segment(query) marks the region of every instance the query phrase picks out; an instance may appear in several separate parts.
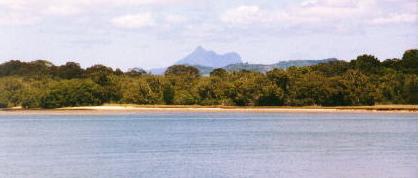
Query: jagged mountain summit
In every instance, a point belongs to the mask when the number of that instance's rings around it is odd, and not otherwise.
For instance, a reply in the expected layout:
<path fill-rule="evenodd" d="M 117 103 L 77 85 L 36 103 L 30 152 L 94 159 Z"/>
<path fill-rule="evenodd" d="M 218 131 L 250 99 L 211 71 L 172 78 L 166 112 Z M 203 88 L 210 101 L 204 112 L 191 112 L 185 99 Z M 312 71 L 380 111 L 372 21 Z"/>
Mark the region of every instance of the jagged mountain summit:
<path fill-rule="evenodd" d="M 217 54 L 216 52 L 209 50 L 204 49 L 203 47 L 199 46 L 193 52 L 177 62 L 175 64 L 195 65 L 217 68 L 223 67 L 231 64 L 242 63 L 241 57 L 238 53 L 232 52 L 227 53 L 223 54 Z"/>

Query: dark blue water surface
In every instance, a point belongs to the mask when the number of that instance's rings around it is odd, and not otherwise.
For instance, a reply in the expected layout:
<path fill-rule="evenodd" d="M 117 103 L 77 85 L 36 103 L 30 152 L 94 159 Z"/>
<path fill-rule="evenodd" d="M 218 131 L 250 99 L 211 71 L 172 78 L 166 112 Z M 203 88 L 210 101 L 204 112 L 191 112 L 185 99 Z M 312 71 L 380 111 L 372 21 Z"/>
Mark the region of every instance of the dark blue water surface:
<path fill-rule="evenodd" d="M 15 115 L 0 115 L 0 177 L 172 177 L 239 177 L 332 178 L 417 178 L 417 113 L 257 113 L 197 113 L 183 112 L 156 113 L 142 113 L 99 115 Z"/>

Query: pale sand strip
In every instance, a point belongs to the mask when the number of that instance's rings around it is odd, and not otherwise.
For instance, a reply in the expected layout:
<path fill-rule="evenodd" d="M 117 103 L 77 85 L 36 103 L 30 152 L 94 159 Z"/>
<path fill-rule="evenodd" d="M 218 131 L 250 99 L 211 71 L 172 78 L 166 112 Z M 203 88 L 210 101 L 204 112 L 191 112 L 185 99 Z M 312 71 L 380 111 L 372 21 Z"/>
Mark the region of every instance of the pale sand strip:
<path fill-rule="evenodd" d="M 5 110 L 0 110 L 0 115 L 94 115 L 129 114 L 151 112 L 246 112 L 269 113 L 277 113 L 281 112 L 294 113 L 324 113 L 343 112 L 348 113 L 359 112 L 400 113 L 417 113 L 416 108 L 407 108 L 391 110 L 379 110 L 379 108 L 374 109 L 372 108 L 244 108 L 234 107 L 230 108 L 202 107 L 189 107 L 185 106 L 181 107 L 172 107 L 166 106 L 162 107 L 156 106 L 145 106 L 143 107 L 139 106 L 107 105 L 102 106 L 96 106 L 76 107 L 66 108 L 47 110 L 23 110 L 19 109 Z"/>

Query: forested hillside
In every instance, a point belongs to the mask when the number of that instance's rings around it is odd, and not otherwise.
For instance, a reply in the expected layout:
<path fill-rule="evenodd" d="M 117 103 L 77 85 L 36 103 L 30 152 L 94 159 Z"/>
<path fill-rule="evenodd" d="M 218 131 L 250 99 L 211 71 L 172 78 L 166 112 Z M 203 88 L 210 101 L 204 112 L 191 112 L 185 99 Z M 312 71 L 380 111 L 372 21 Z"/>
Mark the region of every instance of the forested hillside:
<path fill-rule="evenodd" d="M 417 49 L 406 51 L 401 59 L 388 59 L 381 62 L 376 57 L 369 55 L 362 55 L 349 62 L 341 61 L 331 61 L 326 63 L 302 67 L 291 67 L 287 69 L 275 69 L 265 73 L 249 71 L 239 71 L 229 72 L 223 69 L 216 69 L 210 73 L 210 76 L 201 76 L 196 68 L 190 66 L 176 65 L 169 67 L 163 76 L 151 75 L 140 69 L 134 69 L 126 72 L 101 65 L 95 65 L 85 69 L 81 68 L 79 64 L 72 62 L 57 66 L 47 61 L 40 60 L 31 62 L 23 62 L 15 60 L 0 64 L 0 107 L 8 107 L 21 106 L 25 108 L 54 108 L 72 106 L 99 105 L 105 103 L 113 103 L 187 105 L 225 105 L 248 106 L 280 106 L 284 105 L 293 106 L 315 105 L 328 106 L 367 105 L 382 104 L 418 104 L 418 60 Z"/>

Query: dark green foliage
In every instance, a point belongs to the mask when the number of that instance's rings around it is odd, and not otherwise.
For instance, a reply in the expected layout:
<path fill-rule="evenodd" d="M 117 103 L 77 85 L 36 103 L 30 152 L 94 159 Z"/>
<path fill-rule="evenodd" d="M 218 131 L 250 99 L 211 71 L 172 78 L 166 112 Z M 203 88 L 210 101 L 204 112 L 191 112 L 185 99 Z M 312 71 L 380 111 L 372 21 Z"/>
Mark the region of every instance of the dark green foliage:
<path fill-rule="evenodd" d="M 158 86 L 154 86 L 156 85 L 154 79 L 136 78 L 126 78 L 125 80 L 120 83 L 122 83 L 121 90 L 122 96 L 120 100 L 122 103 L 143 104 L 160 104 L 162 100 L 162 95 L 161 90 Z"/>
<path fill-rule="evenodd" d="M 31 84 L 32 85 L 27 86 L 26 90 L 25 91 L 22 96 L 21 106 L 26 109 L 33 108 L 39 108 L 40 106 L 41 97 L 46 93 L 47 93 L 47 90 L 44 89 L 48 87 L 43 83 L 41 83 L 36 81 L 32 81 Z"/>
<path fill-rule="evenodd" d="M 320 74 L 316 72 L 311 72 L 304 75 L 300 78 L 294 82 L 290 89 L 290 97 L 293 100 L 288 104 L 295 105 L 325 105 L 326 102 L 330 94 L 330 89 L 332 89 L 328 86 L 329 82 L 329 79 Z"/>
<path fill-rule="evenodd" d="M 353 69 L 356 69 L 364 73 L 376 73 L 380 71 L 381 64 L 379 60 L 375 57 L 371 55 L 360 55 L 362 56 L 358 56 L 356 60 L 351 61 L 351 63 L 353 67 Z"/>
<path fill-rule="evenodd" d="M 131 70 L 130 68 L 126 74 L 130 76 L 141 76 L 146 74 L 147 73 L 144 69 L 138 68 L 132 68 Z M 118 73 L 120 73 L 119 71 Z"/>
<path fill-rule="evenodd" d="M 0 108 L 7 108 L 7 104 L 5 103 L 0 102 Z"/>
<path fill-rule="evenodd" d="M 107 85 L 110 83 L 110 79 L 109 77 L 112 73 L 113 75 L 113 69 L 109 67 L 107 67 L 103 65 L 94 65 L 94 66 L 87 68 L 85 72 L 86 77 L 90 78 L 95 82 L 100 85 L 105 86 L 103 85 Z"/>
<path fill-rule="evenodd" d="M 285 70 L 279 69 L 274 69 L 274 70 L 267 72 L 267 78 L 273 82 L 285 92 L 287 92 L 290 84 L 290 78 L 288 74 Z"/>
<path fill-rule="evenodd" d="M 168 68 L 167 69 L 164 74 L 166 75 L 164 76 L 179 77 L 195 78 L 199 77 L 199 70 L 196 68 L 191 66 L 181 65 L 174 65 Z"/>
<path fill-rule="evenodd" d="M 232 86 L 227 84 L 229 83 L 223 81 L 221 77 L 212 77 L 208 78 L 205 78 L 201 79 L 195 88 L 198 97 L 199 103 L 199 104 L 206 105 L 224 105 L 228 103 L 228 92 Z M 224 73 L 225 76 L 228 73 Z"/>
<path fill-rule="evenodd" d="M 402 58 L 401 64 L 404 71 L 404 72 L 408 73 L 412 73 L 418 75 L 418 51 L 417 49 L 413 49 L 411 50 L 407 50 L 404 54 Z"/>
<path fill-rule="evenodd" d="M 196 104 L 197 101 L 192 90 L 196 83 L 199 79 L 200 75 L 199 70 L 195 67 L 183 65 L 175 65 L 168 68 L 165 72 L 165 77 L 168 79 L 171 86 L 166 89 L 164 93 L 164 99 L 167 103 L 171 102 L 173 104 L 181 105 L 185 105 Z M 171 89 L 175 92 L 170 91 Z M 173 97 L 175 98 L 170 98 Z"/>
<path fill-rule="evenodd" d="M 218 69 L 214 69 L 211 73 L 210 71 L 210 76 L 213 77 L 225 77 L 227 75 L 227 71 L 226 70 L 221 68 L 216 68 Z"/>
<path fill-rule="evenodd" d="M 322 63 L 317 65 L 311 66 L 312 70 L 317 71 L 328 77 L 341 75 L 345 73 L 349 68 L 350 70 L 350 63 L 349 63 L 345 61 L 332 61 L 328 63 Z"/>
<path fill-rule="evenodd" d="M 103 101 L 101 100 L 103 93 L 103 89 L 97 84 L 90 80 L 78 80 L 72 79 L 74 80 L 64 80 L 59 82 L 52 86 L 49 90 L 45 95 L 41 97 L 40 102 L 40 106 L 43 108 L 54 108 L 74 106 L 102 105 Z"/>
<path fill-rule="evenodd" d="M 60 66 L 57 67 L 56 75 L 61 78 L 63 79 L 67 79 L 82 78 L 83 76 L 84 71 L 80 66 L 78 63 L 72 62 L 68 62 L 64 65 Z"/>
<path fill-rule="evenodd" d="M 0 65 L 0 76 L 15 76 L 13 75 L 22 76 L 27 76 L 38 77 L 43 76 L 50 75 L 51 71 L 52 63 L 49 62 L 44 60 L 37 60 L 32 62 L 28 62 L 28 63 L 15 60 L 14 60 L 7 62 Z"/>
<path fill-rule="evenodd" d="M 267 83 L 262 89 L 261 94 L 257 101 L 257 105 L 260 106 L 279 106 L 284 104 L 284 93 L 282 89 L 278 86 L 272 83 Z"/>
<path fill-rule="evenodd" d="M 168 84 L 163 86 L 163 100 L 165 104 L 169 105 L 174 103 L 175 90 L 174 89 L 171 85 Z"/>
<path fill-rule="evenodd" d="M 228 92 L 228 96 L 232 101 L 235 105 L 242 106 L 252 106 L 257 104 L 258 98 L 259 98 L 261 94 L 262 88 L 268 81 L 264 75 L 262 73 L 245 71 L 240 71 L 242 72 L 236 72 L 232 74 L 231 78 L 231 82 L 232 86 Z"/>
<path fill-rule="evenodd" d="M 140 68 L 135 68 L 125 73 L 118 69 L 114 70 L 103 65 L 95 65 L 86 69 L 81 68 L 79 64 L 70 61 L 64 65 L 56 66 L 47 61 L 41 60 L 31 62 L 11 61 L 0 64 L 0 108 L 20 106 L 24 108 L 53 108 L 73 106 L 99 105 L 105 103 L 160 104 L 193 105 L 191 104 L 208 105 L 265 106 L 303 106 L 307 105 L 336 106 L 387 104 L 418 104 L 418 66 L 417 49 L 406 51 L 401 59 L 390 59 L 380 62 L 376 57 L 369 55 L 362 55 L 349 62 L 332 60 L 327 63 L 321 63 L 313 66 L 293 67 L 286 69 L 274 69 L 265 73 L 244 70 L 231 72 L 224 69 L 214 69 L 209 76 L 200 76 L 198 69 L 192 66 L 178 65 L 169 67 L 163 76 L 150 75 Z"/>
<path fill-rule="evenodd" d="M 383 67 L 394 69 L 398 71 L 402 68 L 401 64 L 401 60 L 396 58 L 392 59 L 386 59 L 386 60 L 382 62 L 382 66 L 385 66 Z"/>
<path fill-rule="evenodd" d="M 402 90 L 403 90 L 402 94 L 402 98 L 406 98 L 405 99 L 404 103 L 417 104 L 418 104 L 418 79 L 417 75 L 407 75 L 405 77 Z"/>
<path fill-rule="evenodd" d="M 26 87 L 22 79 L 13 77 L 3 77 L 5 78 L 0 78 L 0 103 L 7 106 L 12 107 L 18 106 L 22 101 L 22 100 L 24 93 Z"/>
<path fill-rule="evenodd" d="M 342 77 L 342 88 L 343 88 L 347 91 L 346 94 L 348 101 L 349 105 L 374 105 L 373 87 L 370 83 L 370 81 L 368 77 L 364 74 L 358 71 L 354 70 L 348 70 Z"/>

